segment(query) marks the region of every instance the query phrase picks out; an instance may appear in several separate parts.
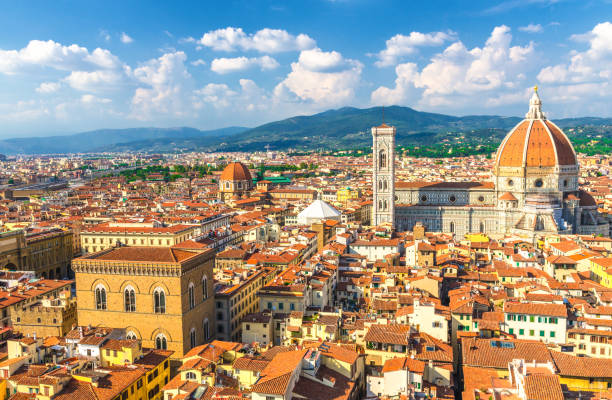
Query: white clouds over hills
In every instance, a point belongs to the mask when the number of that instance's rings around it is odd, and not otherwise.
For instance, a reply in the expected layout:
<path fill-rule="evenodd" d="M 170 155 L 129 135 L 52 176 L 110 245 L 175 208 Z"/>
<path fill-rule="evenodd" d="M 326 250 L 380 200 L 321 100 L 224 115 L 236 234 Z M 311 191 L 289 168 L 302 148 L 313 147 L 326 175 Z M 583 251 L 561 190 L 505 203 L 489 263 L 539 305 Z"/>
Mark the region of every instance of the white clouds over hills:
<path fill-rule="evenodd" d="M 422 69 L 415 63 L 406 63 L 396 66 L 396 80 L 393 88 L 381 86 L 372 93 L 371 100 L 373 104 L 405 104 L 406 102 L 417 103 L 427 107 L 448 106 L 460 99 L 464 101 L 477 101 L 482 104 L 482 98 L 495 97 L 512 92 L 520 94 L 529 82 L 525 82 L 525 73 L 529 66 L 530 55 L 535 51 L 532 43 L 525 46 L 511 46 L 512 37 L 508 26 L 499 26 L 494 29 L 483 47 L 476 47 L 469 49 L 460 41 L 454 42 L 443 51 L 433 56 L 429 62 Z"/>
<path fill-rule="evenodd" d="M 308 34 L 268 28 L 247 32 L 238 27 L 227 27 L 209 31 L 187 43 L 172 38 L 176 49 L 170 45 L 141 60 L 128 59 L 125 53 L 141 45 L 142 40 L 133 42 L 116 33 L 114 42 L 103 37 L 97 40 L 113 50 L 97 47 L 90 49 L 79 44 L 64 44 L 51 40 L 31 40 L 21 48 L 0 49 L 0 77 L 22 88 L 12 104 L 0 104 L 0 122 L 30 122 L 34 125 L 87 121 L 91 118 L 118 121 L 118 125 L 136 121 L 201 126 L 200 122 L 214 118 L 218 125 L 236 124 L 250 125 L 299 113 L 303 114 L 346 105 L 397 104 L 433 111 L 457 113 L 474 112 L 484 105 L 497 112 L 527 100 L 529 87 L 540 82 L 547 94 L 546 101 L 566 104 L 573 114 L 592 113 L 610 114 L 605 108 L 612 98 L 612 22 L 601 22 L 586 32 L 575 32 L 566 38 L 569 48 L 557 48 L 558 55 L 551 57 L 539 42 L 552 28 L 532 24 L 519 27 L 518 39 L 507 25 L 493 27 L 486 39 L 475 42 L 451 31 L 397 33 L 382 39 L 373 55 L 323 46 Z M 582 100 L 587 95 L 600 99 L 598 110 Z"/>

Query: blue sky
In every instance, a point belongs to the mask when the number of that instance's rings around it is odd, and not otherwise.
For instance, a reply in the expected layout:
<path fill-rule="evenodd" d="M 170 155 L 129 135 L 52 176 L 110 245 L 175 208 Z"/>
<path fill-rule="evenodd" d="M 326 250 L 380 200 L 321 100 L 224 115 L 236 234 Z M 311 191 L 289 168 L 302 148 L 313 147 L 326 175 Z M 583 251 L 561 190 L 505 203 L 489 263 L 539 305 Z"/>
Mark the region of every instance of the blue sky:
<path fill-rule="evenodd" d="M 101 128 L 190 126 L 207 129 L 236 125 L 252 126 L 298 114 L 309 114 L 342 106 L 405 105 L 420 110 L 458 115 L 475 114 L 521 115 L 526 112 L 530 89 L 538 84 L 545 109 L 552 119 L 573 116 L 612 116 L 608 105 L 612 98 L 612 3 L 605 1 L 538 0 L 476 1 L 309 0 L 297 1 L 95 1 L 40 1 L 2 2 L 0 14 L 0 137 L 19 137 L 68 133 Z"/>

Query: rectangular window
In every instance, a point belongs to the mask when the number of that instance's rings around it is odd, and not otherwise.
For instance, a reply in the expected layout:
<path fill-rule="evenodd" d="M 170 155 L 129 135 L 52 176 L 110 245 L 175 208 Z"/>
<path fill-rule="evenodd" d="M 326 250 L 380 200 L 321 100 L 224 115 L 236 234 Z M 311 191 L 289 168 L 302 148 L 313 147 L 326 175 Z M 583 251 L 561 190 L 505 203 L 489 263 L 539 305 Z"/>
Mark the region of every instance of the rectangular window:
<path fill-rule="evenodd" d="M 519 329 L 519 335 L 524 335 L 524 329 Z"/>
<path fill-rule="evenodd" d="M 555 337 L 555 331 L 550 331 L 550 337 L 553 338 Z"/>
<path fill-rule="evenodd" d="M 529 336 L 534 336 L 535 332 L 534 330 L 529 330 Z"/>
<path fill-rule="evenodd" d="M 535 321 L 535 317 L 534 316 L 530 316 L 530 322 L 534 322 Z"/>
<path fill-rule="evenodd" d="M 514 329 L 512 328 L 509 329 L 509 334 L 512 334 L 510 335 L 514 334 Z"/>
<path fill-rule="evenodd" d="M 281 302 L 277 303 L 279 304 L 279 310 L 283 310 L 284 306 L 285 305 Z"/>
<path fill-rule="evenodd" d="M 539 337 L 543 337 L 545 336 L 545 332 L 544 330 L 540 330 L 539 335 L 541 336 Z"/>

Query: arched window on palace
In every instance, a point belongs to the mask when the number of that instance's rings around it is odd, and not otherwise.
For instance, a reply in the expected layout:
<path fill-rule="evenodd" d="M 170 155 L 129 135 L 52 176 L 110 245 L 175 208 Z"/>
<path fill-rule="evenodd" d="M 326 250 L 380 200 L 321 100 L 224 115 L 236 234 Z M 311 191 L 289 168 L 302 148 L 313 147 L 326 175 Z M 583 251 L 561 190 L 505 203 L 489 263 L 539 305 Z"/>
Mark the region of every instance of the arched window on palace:
<path fill-rule="evenodd" d="M 104 286 L 100 285 L 96 287 L 95 292 L 95 297 L 96 309 L 99 310 L 106 310 L 107 308 L 106 294 L 106 290 Z"/>
<path fill-rule="evenodd" d="M 455 231 L 455 226 L 454 222 L 451 222 L 450 225 L 450 229 L 449 229 L 451 233 L 454 233 Z"/>
<path fill-rule="evenodd" d="M 135 310 L 135 293 L 134 289 L 130 286 L 129 286 L 125 288 L 124 293 L 124 310 L 127 312 L 134 312 Z"/>
<path fill-rule="evenodd" d="M 196 345 L 196 329 L 194 328 L 193 327 L 190 331 L 190 342 L 191 348 L 194 348 Z"/>
<path fill-rule="evenodd" d="M 134 332 L 130 331 L 126 334 L 126 339 L 131 340 L 137 340 L 137 336 Z"/>
<path fill-rule="evenodd" d="M 484 233 L 485 231 L 485 226 L 483 222 L 480 223 L 479 231 L 480 233 Z"/>
<path fill-rule="evenodd" d="M 190 283 L 188 289 L 188 295 L 189 305 L 189 309 L 193 309 L 195 306 L 194 286 L 194 284 L 192 283 Z"/>
<path fill-rule="evenodd" d="M 202 292 L 203 300 L 206 300 L 208 297 L 208 293 L 207 278 L 205 274 L 202 279 Z"/>
<path fill-rule="evenodd" d="M 167 348 L 167 340 L 164 334 L 158 334 L 156 337 L 155 341 L 155 345 L 156 349 L 166 350 Z"/>
<path fill-rule="evenodd" d="M 204 336 L 205 341 L 208 341 L 210 337 L 210 329 L 209 322 L 208 318 L 205 318 L 203 322 L 203 326 Z"/>
<path fill-rule="evenodd" d="M 156 288 L 154 291 L 154 312 L 160 314 L 164 314 L 166 311 L 166 298 L 164 290 L 161 288 Z"/>
<path fill-rule="evenodd" d="M 387 166 L 387 156 L 385 151 L 384 150 L 380 150 L 379 155 L 379 167 L 382 168 L 386 168 Z"/>

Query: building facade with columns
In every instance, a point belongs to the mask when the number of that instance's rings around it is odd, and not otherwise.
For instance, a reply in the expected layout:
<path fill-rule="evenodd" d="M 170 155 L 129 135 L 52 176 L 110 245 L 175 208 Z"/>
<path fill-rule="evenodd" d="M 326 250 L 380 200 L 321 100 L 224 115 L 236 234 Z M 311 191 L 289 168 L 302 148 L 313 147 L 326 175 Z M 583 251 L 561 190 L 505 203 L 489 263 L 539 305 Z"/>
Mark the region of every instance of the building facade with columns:
<path fill-rule="evenodd" d="M 387 183 L 390 193 L 381 192 L 381 177 L 389 178 L 389 167 L 381 162 L 379 153 L 386 142 L 377 134 L 379 128 L 372 129 L 374 139 L 373 172 L 374 205 L 373 210 L 373 224 L 379 224 L 389 218 L 389 211 L 380 209 L 380 200 L 391 198 L 395 200 L 394 219 L 396 230 L 411 230 L 417 222 L 422 222 L 429 231 L 451 232 L 462 238 L 466 233 L 511 233 L 529 235 L 557 233 L 566 234 L 598 234 L 609 236 L 609 224 L 597 213 L 597 204 L 590 194 L 578 187 L 579 166 L 576 154 L 570 141 L 560 128 L 547 118 L 542 111 L 542 103 L 536 89 L 530 99 L 529 110 L 524 119 L 507 134 L 497 151 L 493 171 L 492 182 L 397 182 L 393 185 Z"/>

